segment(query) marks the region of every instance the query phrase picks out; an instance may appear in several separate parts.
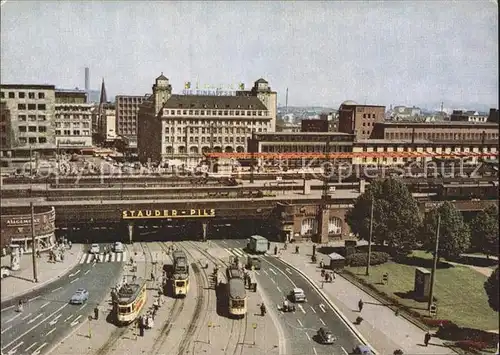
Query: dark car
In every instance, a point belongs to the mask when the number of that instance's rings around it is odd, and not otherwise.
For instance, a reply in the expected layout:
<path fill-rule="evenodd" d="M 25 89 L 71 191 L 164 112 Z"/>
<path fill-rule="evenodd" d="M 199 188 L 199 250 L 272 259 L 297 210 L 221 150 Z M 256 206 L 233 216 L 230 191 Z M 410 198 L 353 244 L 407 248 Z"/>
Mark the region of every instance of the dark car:
<path fill-rule="evenodd" d="M 317 335 L 322 344 L 332 344 L 336 341 L 336 337 L 334 337 L 333 333 L 327 329 L 322 327 L 318 330 Z"/>
<path fill-rule="evenodd" d="M 356 355 L 374 355 L 372 351 L 369 346 L 363 345 L 359 345 L 354 348 L 352 353 Z"/>

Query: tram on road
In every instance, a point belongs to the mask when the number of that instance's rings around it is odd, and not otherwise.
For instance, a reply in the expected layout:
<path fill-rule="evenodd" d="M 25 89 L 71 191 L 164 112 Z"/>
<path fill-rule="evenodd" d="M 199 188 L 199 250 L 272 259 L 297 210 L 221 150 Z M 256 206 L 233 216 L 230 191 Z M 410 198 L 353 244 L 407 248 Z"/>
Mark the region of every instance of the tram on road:
<path fill-rule="evenodd" d="M 229 315 L 235 317 L 240 318 L 244 318 L 247 312 L 247 298 L 243 276 L 243 272 L 234 264 L 227 269 L 227 276 L 228 282 L 227 287 L 228 303 L 228 307 Z"/>
<path fill-rule="evenodd" d="M 130 283 L 125 283 L 121 285 L 119 289 L 112 291 L 113 307 L 116 318 L 118 324 L 123 325 L 129 324 L 135 320 L 139 315 L 146 302 L 147 298 L 146 279 L 139 278 Z"/>
<path fill-rule="evenodd" d="M 173 271 L 172 275 L 171 280 L 173 291 L 173 295 L 176 297 L 185 297 L 189 290 L 189 266 L 186 254 L 182 250 L 177 250 L 173 252 Z"/>

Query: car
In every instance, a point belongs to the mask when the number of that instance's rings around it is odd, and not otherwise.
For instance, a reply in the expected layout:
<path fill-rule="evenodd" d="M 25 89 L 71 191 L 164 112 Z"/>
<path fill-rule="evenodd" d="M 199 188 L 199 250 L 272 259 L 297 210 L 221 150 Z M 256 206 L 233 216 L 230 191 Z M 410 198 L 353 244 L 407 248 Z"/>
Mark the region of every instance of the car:
<path fill-rule="evenodd" d="M 317 331 L 317 335 L 322 344 L 332 344 L 336 341 L 336 337 L 334 337 L 333 333 L 327 329 L 322 327 Z"/>
<path fill-rule="evenodd" d="M 10 268 L 6 267 L 7 266 L 2 266 L 1 269 L 1 279 L 5 278 L 9 276 L 10 276 Z"/>
<path fill-rule="evenodd" d="M 359 355 L 374 355 L 374 354 L 370 348 L 371 347 L 369 347 L 365 345 L 358 345 L 353 349 L 352 354 Z"/>
<path fill-rule="evenodd" d="M 294 288 L 290 293 L 289 295 L 293 302 L 307 302 L 307 299 L 304 292 L 301 288 Z"/>
<path fill-rule="evenodd" d="M 101 253 L 100 252 L 100 246 L 97 244 L 92 244 L 90 249 L 90 253 L 97 254 Z"/>
<path fill-rule="evenodd" d="M 113 247 L 115 252 L 118 253 L 123 253 L 124 249 L 123 244 L 120 242 L 115 242 Z"/>
<path fill-rule="evenodd" d="M 86 302 L 88 300 L 89 296 L 89 292 L 86 290 L 82 288 L 79 288 L 73 295 L 70 300 L 70 304 L 82 304 Z"/>
<path fill-rule="evenodd" d="M 252 269 L 252 267 L 256 270 L 260 270 L 261 268 L 261 262 L 259 258 L 255 257 L 248 257 L 247 262 L 246 268 L 248 269 Z"/>

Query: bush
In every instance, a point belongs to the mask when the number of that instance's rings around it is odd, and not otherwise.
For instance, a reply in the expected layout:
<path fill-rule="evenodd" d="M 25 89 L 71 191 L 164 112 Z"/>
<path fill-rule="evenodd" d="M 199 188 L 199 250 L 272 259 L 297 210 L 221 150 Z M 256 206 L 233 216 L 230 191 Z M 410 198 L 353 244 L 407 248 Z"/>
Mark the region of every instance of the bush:
<path fill-rule="evenodd" d="M 440 326 L 446 327 L 450 327 L 453 322 L 449 320 L 441 319 L 422 318 L 423 324 L 424 322 L 427 326 L 437 328 Z"/>
<path fill-rule="evenodd" d="M 346 265 L 351 266 L 366 266 L 368 262 L 368 253 L 355 253 L 350 255 L 346 259 Z M 385 263 L 389 260 L 389 254 L 384 252 L 372 252 L 371 254 L 370 265 L 377 265 Z"/>
<path fill-rule="evenodd" d="M 468 351 L 473 350 L 483 350 L 488 348 L 488 344 L 484 342 L 469 340 L 464 340 L 460 341 L 456 341 L 454 345 L 460 348 L 460 349 Z"/>
<path fill-rule="evenodd" d="M 495 346 L 498 341 L 498 334 L 492 333 L 485 331 L 477 329 L 468 328 L 464 327 L 464 328 L 458 326 L 451 321 L 449 324 L 439 328 L 436 333 L 436 336 L 444 340 L 457 341 L 455 342 L 467 341 L 471 342 L 484 343 L 491 346 Z"/>

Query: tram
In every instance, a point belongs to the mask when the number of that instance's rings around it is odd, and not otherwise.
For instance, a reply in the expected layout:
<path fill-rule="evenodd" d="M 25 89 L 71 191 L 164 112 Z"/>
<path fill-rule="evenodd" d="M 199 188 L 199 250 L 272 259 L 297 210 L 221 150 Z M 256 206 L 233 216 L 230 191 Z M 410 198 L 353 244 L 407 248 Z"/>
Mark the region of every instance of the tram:
<path fill-rule="evenodd" d="M 179 250 L 173 251 L 173 273 L 171 279 L 173 290 L 173 295 L 176 297 L 185 297 L 189 290 L 189 266 L 186 255 L 183 251 Z"/>
<path fill-rule="evenodd" d="M 135 320 L 139 315 L 146 302 L 147 298 L 146 279 L 139 278 L 131 283 L 124 283 L 119 289 L 112 292 L 113 307 L 116 318 L 118 324 L 123 325 L 129 324 Z"/>
<path fill-rule="evenodd" d="M 247 312 L 247 297 L 243 277 L 243 273 L 235 264 L 227 269 L 227 276 L 228 282 L 227 286 L 228 300 L 228 305 L 229 315 L 233 317 L 240 318 L 244 318 Z"/>

